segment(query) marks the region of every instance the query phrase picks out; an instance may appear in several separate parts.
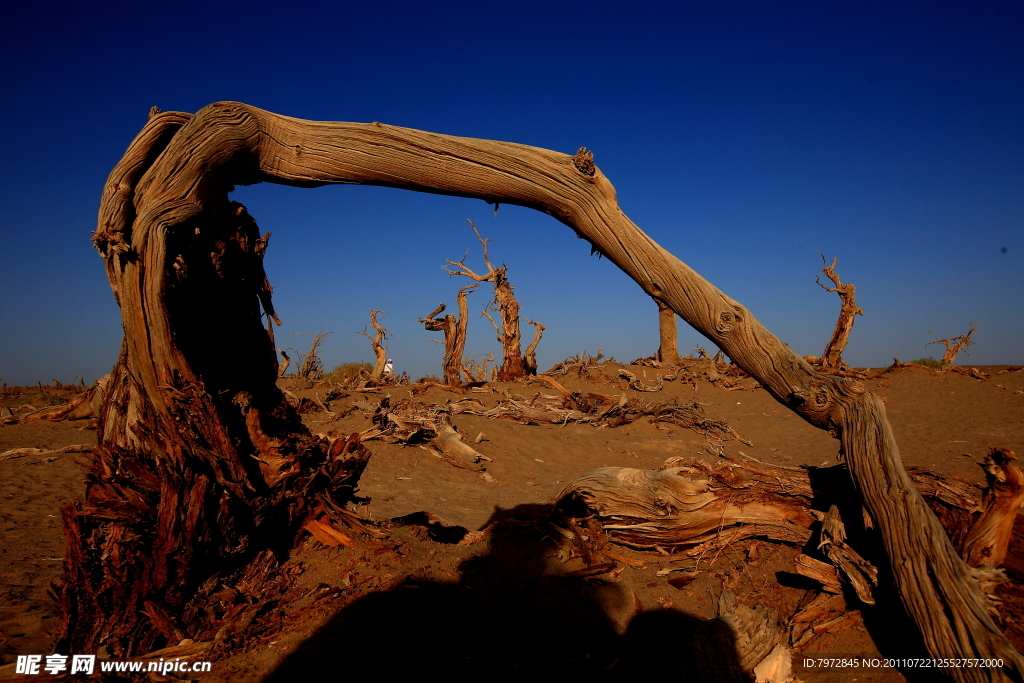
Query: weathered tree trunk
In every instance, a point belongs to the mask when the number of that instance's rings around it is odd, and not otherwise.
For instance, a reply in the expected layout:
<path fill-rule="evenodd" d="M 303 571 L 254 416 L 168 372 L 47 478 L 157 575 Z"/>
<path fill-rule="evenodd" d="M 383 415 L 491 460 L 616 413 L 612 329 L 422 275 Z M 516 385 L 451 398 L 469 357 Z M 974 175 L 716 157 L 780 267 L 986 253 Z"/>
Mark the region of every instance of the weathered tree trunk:
<path fill-rule="evenodd" d="M 846 346 L 853 327 L 856 315 L 863 315 L 865 311 L 856 305 L 855 296 L 855 285 L 848 283 L 844 284 L 834 270 L 837 261 L 835 257 L 832 263 L 821 270 L 833 283 L 835 287 L 827 287 L 816 276 L 816 282 L 827 291 L 837 293 L 841 300 L 841 308 L 834 331 L 820 359 L 821 367 L 828 369 L 841 369 L 843 363 L 841 356 Z M 822 254 L 823 264 L 826 258 Z"/>
<path fill-rule="evenodd" d="M 507 278 L 507 267 L 496 268 L 490 263 L 487 244 L 490 240 L 481 236 L 472 221 L 469 222 L 483 249 L 483 260 L 488 271 L 480 276 L 464 265 L 464 259 L 459 262 L 447 261 L 450 265 L 455 266 L 457 270 L 448 270 L 450 274 L 462 275 L 478 282 L 492 282 L 494 297 L 492 303 L 484 309 L 483 315 L 488 318 L 496 333 L 498 342 L 502 345 L 503 361 L 498 370 L 498 381 L 514 381 L 527 375 L 527 363 L 521 351 L 521 335 L 519 323 L 519 305 L 514 293 L 514 289 Z M 500 329 L 488 310 L 491 306 L 499 312 L 501 317 Z"/>
<path fill-rule="evenodd" d="M 537 370 L 536 349 L 542 337 L 545 326 L 537 322 L 527 319 L 527 323 L 535 327 L 534 337 L 523 355 L 526 372 L 530 375 L 537 375 Z"/>
<path fill-rule="evenodd" d="M 958 353 L 963 350 L 965 354 L 971 355 L 966 349 L 975 343 L 971 338 L 975 330 L 976 325 L 985 321 L 981 321 L 970 324 L 970 330 L 967 334 L 948 339 L 939 339 L 935 333 L 928 331 L 936 337 L 936 341 L 925 345 L 937 344 L 941 344 L 946 348 L 942 358 L 942 364 L 953 364 Z"/>
<path fill-rule="evenodd" d="M 1007 672 L 1020 681 L 1024 663 L 989 616 L 984 595 L 906 474 L 881 401 L 857 380 L 817 373 L 741 307 L 644 234 L 618 208 L 613 187 L 583 148 L 574 156 L 517 144 L 442 135 L 374 123 L 312 122 L 273 114 L 244 104 L 221 101 L 194 114 L 156 114 L 138 136 L 107 182 L 96 237 L 125 320 L 126 345 L 105 404 L 106 421 L 126 429 L 101 428 L 101 449 L 125 454 L 119 472 L 131 462 L 147 470 L 158 491 L 176 481 L 218 511 L 224 527 L 200 526 L 172 537 L 143 538 L 130 552 L 153 551 L 165 592 L 191 583 L 166 569 L 176 562 L 172 547 L 203 548 L 209 567 L 220 567 L 239 548 L 254 547 L 250 527 L 260 528 L 264 510 L 286 527 L 305 511 L 280 506 L 276 476 L 260 476 L 247 456 L 277 447 L 288 473 L 306 471 L 297 453 L 313 452 L 312 462 L 324 462 L 323 447 L 303 429 L 274 386 L 273 347 L 260 321 L 252 285 L 234 269 L 221 278 L 210 256 L 219 241 L 235 249 L 238 264 L 253 263 L 244 212 L 225 198 L 231 186 L 265 181 L 308 187 L 332 183 L 372 184 L 521 205 L 548 213 L 565 224 L 720 348 L 777 399 L 813 425 L 836 434 L 853 481 L 880 532 L 901 598 L 934 656 L 1002 657 L 1006 669 L 958 668 L 948 672 L 960 681 L 998 680 Z M 67 571 L 73 581 L 84 572 L 108 585 L 137 577 L 138 572 L 120 572 L 104 553 L 117 551 L 117 541 L 96 544 L 71 511 L 64 518 L 69 537 L 87 539 L 82 556 L 69 553 Z M 68 629 L 93 644 L 108 640 L 93 612 L 66 611 Z M 111 606 L 117 617 L 137 621 L 140 604 L 122 600 Z M 200 277 L 177 278 L 183 268 Z"/>
<path fill-rule="evenodd" d="M 519 324 L 519 304 L 514 294 L 513 289 L 506 276 L 506 267 L 493 271 L 494 302 L 501 316 L 501 328 L 500 332 L 495 328 L 498 333 L 498 341 L 502 344 L 503 361 L 498 370 L 498 381 L 513 381 L 527 375 L 527 367 L 521 349 L 521 334 Z"/>
<path fill-rule="evenodd" d="M 969 566 L 1000 566 L 1005 558 L 1012 534 L 1014 522 L 1024 500 L 1024 472 L 1009 463 L 1016 459 L 1013 452 L 1007 449 L 993 448 L 987 457 L 983 466 L 986 472 L 987 486 L 984 496 L 982 514 L 967 534 L 964 546 L 963 557 Z"/>
<path fill-rule="evenodd" d="M 659 300 L 655 300 L 659 311 L 659 327 L 660 345 L 655 357 L 656 361 L 670 365 L 682 365 L 682 359 L 678 351 L 677 338 L 676 314 L 671 308 Z"/>
<path fill-rule="evenodd" d="M 436 319 L 436 316 L 443 312 L 447 306 L 443 303 L 428 316 L 419 320 L 428 331 L 441 331 L 444 335 L 443 381 L 447 385 L 459 387 L 462 383 L 461 373 L 462 367 L 462 360 L 465 349 L 468 320 L 468 308 L 467 297 L 470 291 L 479 286 L 477 283 L 460 289 L 457 295 L 458 317 L 449 314 L 442 319 Z"/>
<path fill-rule="evenodd" d="M 387 311 L 371 310 L 371 324 L 377 333 L 372 338 L 365 330 L 359 333 L 370 339 L 375 356 L 375 363 L 370 376 L 371 380 L 378 380 L 382 376 L 387 360 L 387 347 L 382 345 L 382 341 L 386 339 L 388 329 L 380 326 L 377 320 L 377 314 L 386 312 Z"/>

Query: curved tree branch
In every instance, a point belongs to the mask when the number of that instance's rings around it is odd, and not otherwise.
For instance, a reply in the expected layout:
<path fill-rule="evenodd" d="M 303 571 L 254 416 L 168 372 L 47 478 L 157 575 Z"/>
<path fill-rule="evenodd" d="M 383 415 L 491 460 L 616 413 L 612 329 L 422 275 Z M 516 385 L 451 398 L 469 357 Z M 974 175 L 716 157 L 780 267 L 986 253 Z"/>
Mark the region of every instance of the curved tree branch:
<path fill-rule="evenodd" d="M 161 412 L 169 409 L 168 387 L 197 377 L 174 342 L 171 320 L 164 304 L 176 236 L 184 239 L 207 218 L 222 211 L 230 187 L 264 181 L 306 187 L 335 183 L 369 184 L 515 204 L 545 212 L 568 226 L 637 282 L 647 294 L 662 301 L 722 350 L 776 398 L 811 424 L 837 435 L 854 482 L 872 518 L 877 522 L 903 602 L 934 656 L 1003 657 L 1009 674 L 1019 681 L 1024 662 L 989 617 L 982 593 L 906 474 L 881 401 L 858 381 L 817 373 L 758 322 L 754 316 L 648 237 L 620 211 L 613 187 L 583 148 L 574 156 L 518 144 L 442 135 L 380 124 L 307 121 L 278 115 L 239 103 L 223 102 L 209 105 L 184 123 L 137 183 L 134 192 L 106 192 L 96 238 L 125 314 L 145 322 L 147 334 L 126 340 L 134 381 Z M 959 681 L 997 680 L 1004 671 L 978 668 L 949 671 Z M 151 121 L 140 137 L 163 140 Z"/>

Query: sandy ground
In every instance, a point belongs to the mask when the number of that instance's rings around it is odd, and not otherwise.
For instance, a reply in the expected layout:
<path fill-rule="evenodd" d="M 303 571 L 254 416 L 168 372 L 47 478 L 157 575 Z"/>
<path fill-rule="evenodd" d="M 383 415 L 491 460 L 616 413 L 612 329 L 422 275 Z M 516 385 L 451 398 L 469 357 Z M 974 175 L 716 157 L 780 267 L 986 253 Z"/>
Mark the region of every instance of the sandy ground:
<path fill-rule="evenodd" d="M 468 439 L 484 434 L 477 449 L 494 460 L 487 467 L 493 483 L 470 471 L 457 469 L 420 448 L 368 441 L 373 456 L 361 481 L 359 514 L 380 521 L 426 511 L 438 521 L 431 525 L 394 526 L 380 547 L 326 549 L 308 538 L 290 560 L 301 569 L 300 584 L 331 593 L 331 598 L 312 602 L 274 638 L 215 658 L 213 672 L 202 680 L 303 680 L 330 671 L 363 677 L 439 671 L 454 677 L 529 680 L 582 673 L 599 679 L 658 674 L 676 681 L 694 653 L 678 644 L 698 642 L 723 588 L 732 588 L 746 605 L 765 604 L 786 619 L 813 588 L 793 575 L 795 549 L 761 542 L 739 546 L 701 563 L 699 577 L 687 586 L 672 587 L 673 558 L 615 549 L 631 561 L 603 579 L 564 576 L 580 567 L 559 557 L 543 521 L 564 484 L 585 471 L 606 466 L 656 468 L 671 456 L 714 461 L 720 449 L 786 465 L 835 466 L 838 442 L 795 416 L 746 378 L 741 391 L 724 391 L 702 381 L 695 388 L 671 382 L 647 400 L 701 402 L 710 418 L 724 420 L 754 446 L 730 440 L 719 446 L 687 429 L 651 424 L 649 418 L 615 429 L 587 425 L 531 426 L 473 416 L 455 416 L 454 425 Z M 981 482 L 979 462 L 991 446 L 1024 452 L 1024 372 L 988 367 L 989 381 L 916 369 L 901 369 L 868 383 L 884 400 L 905 463 Z M 0 461 L 0 655 L 8 663 L 18 654 L 49 653 L 56 621 L 47 588 L 58 575 L 64 544 L 59 522 L 60 501 L 83 493 L 77 454 L 50 454 Z M 880 595 L 879 608 L 856 609 L 853 627 L 816 638 L 796 660 L 809 656 L 905 656 L 916 652 L 892 596 Z M 96 442 L 87 422 L 34 423 L 0 426 L 0 452 L 21 447 L 52 448 Z M 908 680 L 896 670 L 829 671 L 817 668 L 797 671 L 804 682 Z M 369 411 L 359 410 L 340 420 L 326 421 L 323 413 L 304 416 L 313 432 L 355 432 L 369 427 Z M 524 397 L 553 391 L 540 382 L 504 385 Z M 587 385 L 569 378 L 567 387 L 612 394 L 623 392 L 618 384 Z M 383 394 L 361 394 L 333 402 L 332 411 L 354 403 L 375 404 Z M 325 393 L 295 380 L 285 383 L 299 397 Z M 433 389 L 414 400 L 441 403 L 457 396 Z M 638 377 L 652 381 L 659 371 L 633 367 Z M 471 394 L 489 406 L 499 400 L 496 394 Z M 409 397 L 406 387 L 385 390 L 396 399 Z M 910 680 L 935 680 L 934 676 L 904 671 Z M 383 642 L 395 658 L 374 656 Z M 466 530 L 483 530 L 485 537 L 463 536 Z"/>

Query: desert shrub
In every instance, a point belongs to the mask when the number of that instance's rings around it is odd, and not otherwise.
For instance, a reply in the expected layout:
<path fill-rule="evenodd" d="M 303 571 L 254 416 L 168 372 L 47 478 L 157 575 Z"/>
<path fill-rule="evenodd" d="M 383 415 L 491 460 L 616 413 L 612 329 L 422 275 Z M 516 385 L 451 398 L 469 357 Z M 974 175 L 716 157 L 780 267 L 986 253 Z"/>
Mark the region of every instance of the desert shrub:
<path fill-rule="evenodd" d="M 369 373 L 373 370 L 373 366 L 364 362 L 350 362 L 348 363 L 342 363 L 337 366 L 329 373 L 324 376 L 323 379 L 330 382 L 339 383 L 344 383 L 354 378 L 362 371 Z"/>
<path fill-rule="evenodd" d="M 942 361 L 936 360 L 933 356 L 910 361 L 911 363 L 935 369 L 942 369 L 945 365 Z"/>
<path fill-rule="evenodd" d="M 441 379 L 435 375 L 425 375 L 416 381 L 416 383 L 425 383 L 427 382 L 442 383 Z"/>

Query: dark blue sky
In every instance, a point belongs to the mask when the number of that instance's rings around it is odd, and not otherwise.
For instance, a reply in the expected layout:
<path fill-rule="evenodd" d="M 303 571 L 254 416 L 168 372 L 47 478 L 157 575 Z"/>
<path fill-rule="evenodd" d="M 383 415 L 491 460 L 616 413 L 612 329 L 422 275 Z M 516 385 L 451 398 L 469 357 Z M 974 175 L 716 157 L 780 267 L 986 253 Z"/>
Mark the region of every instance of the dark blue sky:
<path fill-rule="evenodd" d="M 154 106 L 191 112 L 217 100 L 236 100 L 301 118 L 381 122 L 451 134 L 511 141 L 568 152 L 587 145 L 618 190 L 621 207 L 641 228 L 750 310 L 801 354 L 819 354 L 834 325 L 839 301 L 814 284 L 822 253 L 839 257 L 838 273 L 855 284 L 866 315 L 858 319 L 845 357 L 856 366 L 939 354 L 927 331 L 953 337 L 981 319 L 970 364 L 1024 363 L 1024 3 L 1014 2 L 646 3 L 345 3 L 115 4 L 25 4 L 7 9 L 0 35 L 4 105 L 0 110 L 0 380 L 13 384 L 104 375 L 117 357 L 121 320 L 90 239 L 103 181 Z M 656 307 L 632 282 L 555 220 L 519 207 L 503 207 L 496 218 L 484 202 L 379 188 L 331 187 L 307 190 L 259 184 L 234 193 L 272 236 L 266 264 L 283 321 L 277 340 L 303 349 L 307 340 L 288 333 L 333 331 L 322 353 L 326 364 L 372 358 L 363 330 L 370 308 L 384 309 L 397 371 L 439 372 L 441 350 L 416 321 L 459 288 L 439 267 L 470 249 L 469 263 L 479 265 L 479 248 L 464 219 L 470 218 L 493 240 L 492 259 L 507 264 L 526 316 L 549 326 L 538 356 L 545 367 L 586 348 L 629 360 L 655 351 Z M 479 311 L 487 296 L 472 294 L 470 352 L 498 347 Z M 707 342 L 681 327 L 682 351 Z"/>

